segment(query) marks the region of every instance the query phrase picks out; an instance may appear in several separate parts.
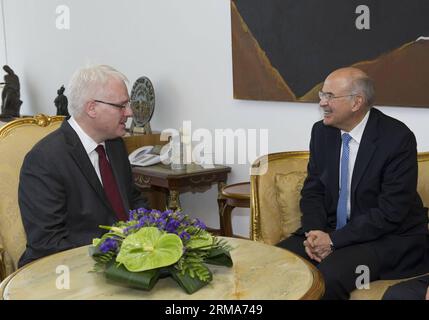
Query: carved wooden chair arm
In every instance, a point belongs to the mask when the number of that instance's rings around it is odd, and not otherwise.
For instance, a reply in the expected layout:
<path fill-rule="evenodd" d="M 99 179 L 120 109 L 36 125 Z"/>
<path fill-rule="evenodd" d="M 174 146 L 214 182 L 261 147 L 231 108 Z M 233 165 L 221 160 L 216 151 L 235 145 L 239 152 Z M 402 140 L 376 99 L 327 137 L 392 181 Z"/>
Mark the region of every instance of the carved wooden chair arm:
<path fill-rule="evenodd" d="M 5 260 L 5 256 L 4 258 L 5 251 L 2 245 L 0 243 L 0 283 L 5 277 L 6 279 L 6 271 Z"/>

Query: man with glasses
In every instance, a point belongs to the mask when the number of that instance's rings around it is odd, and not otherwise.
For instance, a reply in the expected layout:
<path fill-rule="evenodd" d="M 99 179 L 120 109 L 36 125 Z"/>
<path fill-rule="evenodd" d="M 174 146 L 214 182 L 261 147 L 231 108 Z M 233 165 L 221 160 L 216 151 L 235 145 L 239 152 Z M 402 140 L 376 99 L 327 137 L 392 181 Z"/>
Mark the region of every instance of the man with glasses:
<path fill-rule="evenodd" d="M 416 140 L 413 133 L 403 123 L 388 116 L 373 107 L 374 99 L 373 81 L 362 71 L 355 68 L 343 68 L 333 72 L 327 77 L 319 94 L 323 118 L 312 127 L 308 173 L 301 194 L 302 228 L 277 245 L 292 251 L 314 263 L 322 273 L 325 281 L 325 299 L 347 299 L 353 290 L 373 280 L 413 276 L 422 272 L 429 266 L 425 260 L 427 234 L 427 213 L 417 192 L 417 161 Z"/>
<path fill-rule="evenodd" d="M 100 65 L 80 69 L 72 76 L 69 87 L 69 109 L 71 116 L 64 121 L 59 129 L 48 135 L 35 145 L 25 158 L 21 169 L 19 188 L 19 204 L 27 239 L 26 249 L 19 262 L 19 266 L 41 257 L 60 251 L 84 245 L 90 244 L 93 238 L 100 237 L 103 232 L 98 225 L 110 225 L 119 220 L 126 220 L 130 209 L 146 207 L 147 203 L 133 183 L 131 169 L 124 143 L 121 138 L 126 132 L 126 121 L 132 115 L 126 83 L 127 79 L 124 75 L 110 66 Z"/>

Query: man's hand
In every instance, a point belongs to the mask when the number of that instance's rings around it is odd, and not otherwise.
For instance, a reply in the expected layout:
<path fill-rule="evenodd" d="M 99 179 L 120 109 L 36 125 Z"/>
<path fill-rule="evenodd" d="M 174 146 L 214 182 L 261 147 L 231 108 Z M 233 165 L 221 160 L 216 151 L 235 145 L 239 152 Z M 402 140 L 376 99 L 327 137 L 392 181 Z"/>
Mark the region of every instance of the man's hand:
<path fill-rule="evenodd" d="M 331 245 L 331 240 L 329 234 L 319 230 L 313 230 L 305 234 L 307 239 L 304 242 L 305 250 L 308 255 L 311 259 L 318 261 L 316 262 L 320 262 L 325 258 L 332 252 Z"/>
<path fill-rule="evenodd" d="M 314 240 L 315 240 L 314 236 L 308 236 L 308 233 L 304 233 L 307 238 L 304 242 L 305 250 L 307 254 L 312 260 L 316 260 L 317 261 L 316 255 L 314 251 Z"/>

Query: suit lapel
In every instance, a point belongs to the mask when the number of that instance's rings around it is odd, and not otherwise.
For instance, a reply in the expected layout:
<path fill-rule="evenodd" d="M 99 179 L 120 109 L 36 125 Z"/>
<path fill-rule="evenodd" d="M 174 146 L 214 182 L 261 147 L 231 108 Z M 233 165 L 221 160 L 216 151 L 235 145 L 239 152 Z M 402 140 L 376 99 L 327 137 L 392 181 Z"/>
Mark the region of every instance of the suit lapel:
<path fill-rule="evenodd" d="M 327 155 L 327 172 L 329 184 L 328 190 L 329 189 L 335 202 L 338 200 L 339 192 L 339 166 L 341 146 L 341 141 L 340 130 L 332 127 L 327 127 L 328 131 L 326 144 L 328 150 Z"/>
<path fill-rule="evenodd" d="M 124 175 L 120 171 L 120 165 L 123 161 L 119 155 L 118 156 L 117 148 L 115 148 L 115 140 L 111 140 L 106 142 L 106 151 L 114 176 L 116 180 L 117 184 L 123 203 L 125 212 L 129 212 L 129 203 L 127 198 L 127 194 L 125 186 L 125 183 L 121 183 Z"/>
<path fill-rule="evenodd" d="M 378 115 L 376 109 L 371 109 L 368 121 L 363 133 L 355 163 L 352 176 L 351 189 L 353 195 L 363 175 L 366 170 L 371 159 L 376 149 L 376 144 L 375 142 L 378 136 L 378 132 L 377 128 L 378 122 Z"/>
<path fill-rule="evenodd" d="M 110 206 L 101 183 L 91 162 L 78 136 L 66 120 L 62 123 L 61 129 L 65 136 L 68 147 L 68 151 L 78 167 L 82 172 L 83 176 L 84 176 L 105 205 L 111 210 L 112 210 Z"/>

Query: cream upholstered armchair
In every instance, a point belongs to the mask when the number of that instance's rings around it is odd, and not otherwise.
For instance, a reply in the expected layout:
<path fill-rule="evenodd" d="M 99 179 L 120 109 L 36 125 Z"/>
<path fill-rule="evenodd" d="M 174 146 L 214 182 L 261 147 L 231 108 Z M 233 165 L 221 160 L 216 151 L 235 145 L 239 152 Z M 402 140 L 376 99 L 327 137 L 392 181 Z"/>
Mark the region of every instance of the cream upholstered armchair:
<path fill-rule="evenodd" d="M 299 206 L 300 194 L 306 175 L 309 153 L 305 151 L 275 153 L 261 157 L 252 164 L 251 185 L 251 239 L 269 244 L 275 244 L 287 237 L 301 225 L 301 214 Z M 419 175 L 418 180 L 418 190 L 425 206 L 429 208 L 429 152 L 418 154 Z M 356 290 L 352 292 L 351 299 L 381 299 L 388 286 L 407 279 L 400 280 L 383 280 L 372 282 L 369 290 Z"/>
<path fill-rule="evenodd" d="M 58 128 L 62 122 L 64 118 L 63 116 L 46 116 L 41 114 L 34 117 L 21 118 L 8 123 L 0 128 L 0 280 L 16 270 L 18 261 L 25 248 L 26 242 L 26 238 L 21 219 L 18 203 L 18 187 L 20 170 L 24 157 L 34 144 L 49 133 Z"/>

